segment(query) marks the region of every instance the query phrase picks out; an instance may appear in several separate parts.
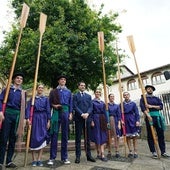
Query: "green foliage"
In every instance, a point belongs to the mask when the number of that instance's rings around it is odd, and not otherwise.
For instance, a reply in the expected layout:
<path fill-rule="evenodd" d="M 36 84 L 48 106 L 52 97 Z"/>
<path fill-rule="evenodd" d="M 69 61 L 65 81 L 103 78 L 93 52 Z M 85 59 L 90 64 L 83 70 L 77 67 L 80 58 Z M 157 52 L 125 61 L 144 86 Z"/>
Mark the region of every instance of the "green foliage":
<path fill-rule="evenodd" d="M 105 36 L 105 49 L 104 54 L 106 78 L 108 79 L 110 76 L 115 74 L 116 70 L 114 66 L 117 61 L 115 52 L 111 43 L 116 39 L 116 35 L 122 31 L 119 25 L 114 24 L 114 23 L 119 14 L 102 15 L 102 6 L 99 12 L 92 11 L 86 3 L 82 0 L 38 0 L 31 1 L 31 0 L 24 1 L 20 0 L 13 0 L 12 2 L 17 18 L 21 17 L 20 16 L 23 2 L 26 2 L 30 7 L 30 11 L 26 26 L 23 31 L 22 37 L 17 58 L 17 62 L 15 68 L 16 71 L 23 71 L 26 76 L 24 81 L 28 85 L 33 82 L 34 78 L 39 41 L 39 16 L 41 11 L 47 15 L 46 30 L 44 34 L 41 49 L 41 54 L 38 77 L 38 81 L 42 82 L 46 85 L 54 88 L 57 84 L 56 77 L 61 74 L 65 74 L 68 78 L 67 85 L 73 92 L 77 87 L 77 83 L 82 80 L 85 81 L 88 87 L 94 90 L 103 80 L 102 66 L 101 53 L 98 48 L 98 42 L 97 31 L 103 31 Z M 7 36 L 0 48 L 0 66 L 2 75 L 8 76 L 12 60 L 19 31 L 17 24 Z M 110 80 L 107 81 L 110 85 Z"/>

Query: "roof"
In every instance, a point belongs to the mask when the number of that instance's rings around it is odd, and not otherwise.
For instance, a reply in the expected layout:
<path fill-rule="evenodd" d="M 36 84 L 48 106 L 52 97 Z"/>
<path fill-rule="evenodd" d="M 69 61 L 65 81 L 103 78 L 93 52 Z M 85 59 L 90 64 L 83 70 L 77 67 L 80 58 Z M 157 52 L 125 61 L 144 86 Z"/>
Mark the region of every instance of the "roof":
<path fill-rule="evenodd" d="M 137 75 L 138 77 L 138 73 L 136 74 L 133 73 L 127 66 L 123 65 L 121 67 L 122 72 L 123 70 L 123 75 L 121 72 L 121 79 L 124 80 L 136 77 Z M 162 72 L 166 70 L 170 70 L 170 64 L 166 64 L 168 65 L 165 65 L 151 69 L 148 70 L 140 73 L 141 76 L 146 75 L 150 73 L 158 71 L 159 72 L 161 71 Z M 117 82 L 118 80 L 116 77 L 113 81 L 113 82 Z M 122 69 L 123 66 L 124 69 Z"/>

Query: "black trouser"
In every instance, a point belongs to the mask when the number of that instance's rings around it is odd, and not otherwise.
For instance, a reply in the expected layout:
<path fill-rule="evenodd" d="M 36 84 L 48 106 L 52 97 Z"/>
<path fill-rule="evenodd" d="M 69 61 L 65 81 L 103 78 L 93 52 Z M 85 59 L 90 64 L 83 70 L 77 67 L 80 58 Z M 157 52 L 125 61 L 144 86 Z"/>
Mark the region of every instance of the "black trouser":
<path fill-rule="evenodd" d="M 6 114 L 5 117 L 5 119 L 2 124 L 2 127 L 0 135 L 0 164 L 3 164 L 4 162 L 5 155 L 6 149 L 7 148 L 7 152 L 6 163 L 7 164 L 11 162 L 12 162 L 12 158 L 14 153 L 16 138 L 16 128 L 17 124 L 16 126 L 17 115 L 13 114 Z M 7 143 L 8 143 L 8 147 L 7 147 Z"/>
<path fill-rule="evenodd" d="M 153 127 L 155 128 L 157 134 L 155 135 L 157 135 L 159 147 L 161 151 L 161 153 L 162 155 L 165 151 L 165 144 L 164 135 L 164 131 L 162 127 L 159 126 L 163 123 L 162 122 L 158 122 L 157 116 L 152 116 Z M 146 125 L 147 131 L 147 139 L 149 147 L 151 152 L 156 152 L 154 145 L 154 142 L 150 126 L 149 122 L 147 118 L 145 118 Z M 161 121 L 160 119 L 159 121 Z"/>
<path fill-rule="evenodd" d="M 82 130 L 84 135 L 84 140 L 85 148 L 86 156 L 89 157 L 91 156 L 90 145 L 90 138 L 89 133 L 90 135 L 90 124 L 87 118 L 86 123 L 86 128 L 85 125 L 85 120 L 83 119 L 79 119 L 81 120 L 76 120 L 75 123 L 75 135 L 76 135 L 75 139 L 76 155 L 77 158 L 80 158 L 81 154 L 81 142 Z"/>

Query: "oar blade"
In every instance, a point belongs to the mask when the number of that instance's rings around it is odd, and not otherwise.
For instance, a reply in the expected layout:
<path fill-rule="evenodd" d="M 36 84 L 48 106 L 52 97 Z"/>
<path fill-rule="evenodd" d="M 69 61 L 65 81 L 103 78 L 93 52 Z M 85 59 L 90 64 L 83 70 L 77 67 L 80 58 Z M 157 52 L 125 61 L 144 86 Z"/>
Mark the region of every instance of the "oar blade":
<path fill-rule="evenodd" d="M 127 39 L 129 46 L 129 47 L 132 53 L 134 54 L 135 52 L 136 51 L 134 42 L 133 37 L 132 35 L 128 36 L 127 35 Z"/>
<path fill-rule="evenodd" d="M 99 49 L 102 53 L 104 50 L 104 33 L 102 32 L 98 32 L 98 41 L 99 45 Z"/>
<path fill-rule="evenodd" d="M 45 13 L 40 13 L 40 18 L 39 29 L 41 34 L 42 34 L 46 31 L 45 30 L 46 25 L 47 15 L 43 14 Z"/>
<path fill-rule="evenodd" d="M 21 16 L 20 25 L 23 29 L 25 27 L 29 13 L 30 8 L 29 7 L 25 2 L 23 5 Z"/>

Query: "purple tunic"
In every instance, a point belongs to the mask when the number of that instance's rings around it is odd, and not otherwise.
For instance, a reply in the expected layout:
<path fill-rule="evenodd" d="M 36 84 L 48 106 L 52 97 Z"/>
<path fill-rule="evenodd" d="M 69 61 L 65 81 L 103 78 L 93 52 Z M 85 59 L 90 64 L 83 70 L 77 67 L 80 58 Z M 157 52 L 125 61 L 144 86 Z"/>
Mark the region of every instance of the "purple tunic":
<path fill-rule="evenodd" d="M 118 121 L 121 121 L 121 113 L 119 105 L 114 103 L 108 103 L 108 106 L 109 116 L 113 116 L 115 121 L 115 125 L 117 137 L 118 135 L 120 138 L 121 134 L 121 131 L 118 127 Z"/>
<path fill-rule="evenodd" d="M 96 144 L 102 145 L 103 144 L 107 142 L 107 129 L 103 130 L 102 130 L 101 126 L 101 122 L 100 119 L 103 115 L 104 119 L 102 120 L 106 122 L 103 123 L 107 124 L 107 117 L 106 113 L 105 104 L 103 101 L 100 101 L 95 99 L 91 102 L 93 103 L 93 108 L 92 119 L 94 122 L 95 126 L 93 128 L 92 126 L 91 133 L 91 141 L 95 143 Z"/>
<path fill-rule="evenodd" d="M 161 99 L 153 95 L 146 95 L 147 103 L 150 105 L 155 105 L 160 106 L 160 110 L 164 109 L 163 108 L 163 104 L 161 100 Z M 140 100 L 140 106 L 143 113 L 146 109 L 143 98 L 143 96 Z M 149 111 L 158 111 L 158 110 L 154 108 L 150 108 Z"/>
<path fill-rule="evenodd" d="M 62 114 L 59 114 L 58 117 L 58 122 L 57 120 L 59 130 L 61 126 L 61 159 L 62 161 L 68 159 L 68 148 L 67 150 L 68 141 L 69 123 L 69 114 L 72 113 L 73 108 L 72 103 L 72 94 L 70 90 L 66 87 L 63 88 L 59 86 L 57 86 L 56 90 L 58 91 L 59 97 L 59 103 L 54 103 L 54 102 L 51 95 L 50 100 L 50 104 L 59 104 L 63 105 L 63 108 L 65 107 L 69 108 L 65 110 L 63 109 Z M 50 159 L 54 159 L 57 157 L 58 145 L 58 135 L 59 131 L 55 132 L 56 133 L 51 134 L 51 138 L 50 155 Z M 52 118 L 53 120 L 53 117 Z"/>
<path fill-rule="evenodd" d="M 13 109 L 20 110 L 21 106 L 21 93 L 22 89 L 21 88 L 15 89 L 16 88 L 12 85 L 10 88 L 8 99 L 6 105 L 6 107 L 9 107 Z M 4 98 L 5 97 L 6 89 L 4 89 L 0 95 L 0 111 L 2 111 L 2 107 Z"/>
<path fill-rule="evenodd" d="M 37 96 L 35 97 L 34 110 L 32 122 L 31 136 L 30 143 L 30 147 L 33 148 L 37 148 L 42 145 L 42 143 L 46 140 L 47 134 L 47 123 L 51 118 L 50 106 L 48 98 L 44 96 Z M 31 104 L 31 99 L 28 103 L 26 111 L 26 118 L 27 120 L 30 116 Z"/>
<path fill-rule="evenodd" d="M 136 136 L 138 135 L 139 127 L 136 126 L 136 122 L 139 121 L 140 121 L 140 117 L 138 109 L 135 102 L 131 101 L 127 102 L 124 101 L 123 103 L 124 109 L 125 125 L 126 132 L 126 136 Z"/>

